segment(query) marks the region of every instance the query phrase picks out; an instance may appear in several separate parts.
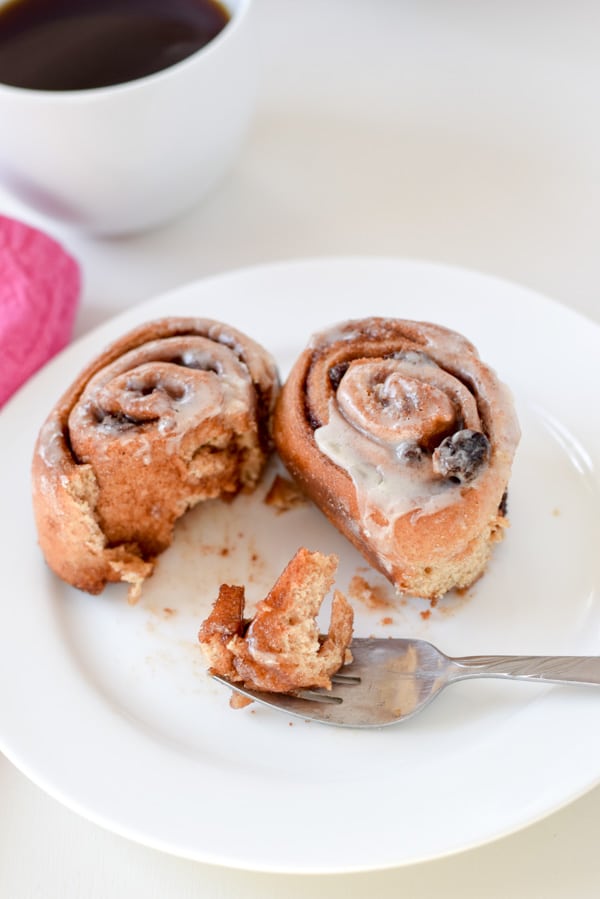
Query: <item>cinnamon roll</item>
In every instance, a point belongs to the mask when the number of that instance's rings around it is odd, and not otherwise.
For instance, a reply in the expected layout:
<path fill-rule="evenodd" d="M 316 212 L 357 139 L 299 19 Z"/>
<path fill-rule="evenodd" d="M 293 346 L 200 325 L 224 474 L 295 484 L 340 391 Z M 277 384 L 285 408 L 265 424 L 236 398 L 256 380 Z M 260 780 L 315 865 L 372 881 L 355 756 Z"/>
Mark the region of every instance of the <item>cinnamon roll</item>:
<path fill-rule="evenodd" d="M 227 325 L 209 320 L 173 317 L 142 325 L 108 347 L 85 369 L 52 410 L 40 432 L 32 461 L 33 501 L 40 546 L 51 569 L 68 583 L 91 593 L 100 593 L 108 581 L 129 582 L 131 600 L 138 597 L 142 581 L 151 573 L 157 556 L 171 544 L 175 522 L 191 507 L 204 500 L 252 490 L 258 482 L 271 447 L 270 423 L 279 384 L 276 368 L 269 354 L 251 339 Z"/>
<path fill-rule="evenodd" d="M 434 599 L 455 587 L 467 587 L 483 573 L 494 542 L 501 538 L 506 522 L 506 491 L 520 430 L 509 392 L 465 337 L 439 325 L 392 319 L 369 318 L 339 325 L 315 336 L 294 365 L 279 398 L 274 419 L 274 435 L 277 448 L 291 474 L 337 528 L 399 591 Z"/>

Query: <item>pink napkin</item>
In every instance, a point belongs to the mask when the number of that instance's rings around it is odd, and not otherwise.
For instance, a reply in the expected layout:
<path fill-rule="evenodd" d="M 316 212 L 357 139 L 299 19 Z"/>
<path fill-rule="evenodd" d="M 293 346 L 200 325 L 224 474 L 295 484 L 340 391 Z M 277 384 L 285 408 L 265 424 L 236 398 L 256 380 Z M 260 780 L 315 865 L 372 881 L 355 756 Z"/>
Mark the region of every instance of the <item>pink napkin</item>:
<path fill-rule="evenodd" d="M 0 408 L 21 384 L 64 346 L 70 339 L 80 291 L 81 279 L 78 264 L 56 241 L 40 231 L 25 224 L 0 215 Z"/>

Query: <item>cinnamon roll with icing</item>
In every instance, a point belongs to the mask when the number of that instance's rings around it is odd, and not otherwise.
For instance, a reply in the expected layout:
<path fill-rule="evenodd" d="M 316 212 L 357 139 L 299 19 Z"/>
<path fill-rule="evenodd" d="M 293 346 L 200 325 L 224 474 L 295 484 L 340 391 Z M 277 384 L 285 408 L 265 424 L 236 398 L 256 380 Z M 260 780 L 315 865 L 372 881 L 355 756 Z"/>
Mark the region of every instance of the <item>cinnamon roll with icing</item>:
<path fill-rule="evenodd" d="M 472 343 L 456 332 L 434 324 L 394 319 L 369 318 L 344 323 L 314 336 L 293 367 L 277 403 L 274 421 L 275 444 L 289 471 L 312 500 L 360 552 L 402 592 L 435 600 L 454 587 L 469 587 L 484 571 L 494 542 L 501 538 L 506 522 L 506 491 L 520 430 L 509 391 L 482 360 Z"/>
<path fill-rule="evenodd" d="M 108 581 L 123 581 L 130 584 L 130 600 L 135 600 L 158 555 L 171 544 L 175 523 L 187 509 L 206 499 L 231 496 L 256 487 L 271 447 L 270 423 L 279 386 L 275 364 L 264 348 L 233 328 L 210 320 L 172 317 L 142 325 L 109 346 L 81 374 L 54 407 L 38 435 L 32 466 L 34 508 L 40 545 L 50 567 L 69 584 L 91 593 L 100 593 Z"/>

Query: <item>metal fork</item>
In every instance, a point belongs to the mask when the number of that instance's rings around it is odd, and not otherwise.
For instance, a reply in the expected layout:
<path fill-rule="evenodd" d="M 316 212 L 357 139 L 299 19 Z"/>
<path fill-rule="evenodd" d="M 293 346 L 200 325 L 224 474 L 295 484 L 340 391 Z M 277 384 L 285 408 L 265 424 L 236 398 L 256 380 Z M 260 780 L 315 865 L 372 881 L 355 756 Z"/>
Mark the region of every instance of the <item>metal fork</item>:
<path fill-rule="evenodd" d="M 492 677 L 546 683 L 600 686 L 600 656 L 475 656 L 451 658 L 426 641 L 416 639 L 374 638 L 355 638 L 351 645 L 353 662 L 332 678 L 336 688 L 335 692 L 320 690 L 303 690 L 293 694 L 265 693 L 247 689 L 217 675 L 212 677 L 241 695 L 287 714 L 328 724 L 349 727 L 379 727 L 407 720 L 423 709 L 444 688 L 454 682 L 468 678 Z"/>

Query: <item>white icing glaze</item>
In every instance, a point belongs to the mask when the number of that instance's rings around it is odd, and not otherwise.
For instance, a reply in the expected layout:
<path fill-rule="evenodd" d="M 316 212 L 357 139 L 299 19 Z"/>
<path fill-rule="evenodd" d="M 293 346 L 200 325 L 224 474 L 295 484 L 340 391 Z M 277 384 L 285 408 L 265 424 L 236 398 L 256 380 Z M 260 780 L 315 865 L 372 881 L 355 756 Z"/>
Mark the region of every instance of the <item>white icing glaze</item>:
<path fill-rule="evenodd" d="M 388 538 L 395 521 L 407 513 L 431 514 L 452 503 L 460 494 L 460 486 L 436 477 L 432 472 L 430 460 L 426 457 L 423 463 L 408 463 L 400 461 L 406 446 L 403 442 L 383 444 L 374 442 L 353 427 L 344 417 L 332 398 L 329 407 L 329 420 L 327 424 L 315 430 L 314 437 L 320 451 L 348 473 L 354 484 L 360 511 L 362 529 L 367 536 L 375 538 L 379 534 L 382 540 Z M 376 523 L 380 516 L 372 517 L 377 510 L 387 517 L 388 524 L 383 526 Z"/>
<path fill-rule="evenodd" d="M 350 477 L 359 514 L 340 508 L 350 529 L 369 544 L 382 566 L 394 580 L 394 565 L 402 565 L 403 549 L 396 537 L 396 524 L 406 516 L 411 523 L 462 502 L 473 491 L 481 490 L 485 501 L 480 505 L 482 526 L 494 512 L 507 483 L 520 432 L 510 393 L 489 367 L 481 361 L 474 345 L 462 335 L 441 326 L 428 323 L 373 318 L 343 323 L 312 337 L 313 365 L 331 362 L 343 373 L 337 382 L 334 396 L 329 402 L 327 423 L 313 432 L 317 448 Z M 490 453 L 464 487 L 434 469 L 431 451 L 452 434 L 468 429 L 483 432 L 490 442 Z M 344 349 L 354 339 L 364 351 L 361 356 Z M 349 364 L 342 369 L 347 351 Z"/>
<path fill-rule="evenodd" d="M 259 647 L 261 640 L 254 635 L 253 627 L 254 621 L 249 627 L 244 638 L 247 653 L 256 663 L 265 667 L 275 668 L 280 667 L 290 661 L 294 664 L 297 660 L 297 650 L 293 649 L 287 651 L 281 647 L 271 650 L 266 650 Z M 307 627 L 310 631 L 311 642 L 303 647 L 306 653 L 318 653 L 320 646 L 317 625 L 310 622 L 305 622 L 302 628 L 303 646 L 308 636 Z"/>
<path fill-rule="evenodd" d="M 340 382 L 337 392 L 337 402 L 342 413 L 352 425 L 380 442 L 398 442 L 412 439 L 425 441 L 441 432 L 465 426 L 480 429 L 480 421 L 474 399 L 462 383 L 440 368 L 430 359 L 424 362 L 418 354 L 410 354 L 418 359 L 397 358 L 356 360 L 351 363 Z"/>
<path fill-rule="evenodd" d="M 52 414 L 41 428 L 38 440 L 38 453 L 45 465 L 52 468 L 58 465 L 63 457 L 65 445 L 64 436 L 58 416 Z"/>
<path fill-rule="evenodd" d="M 510 395 L 489 367 L 481 362 L 474 346 L 461 335 L 437 325 L 398 321 L 391 323 L 372 318 L 358 328 L 350 321 L 312 338 L 315 353 L 341 341 L 390 341 L 395 336 L 401 347 L 411 343 L 419 349 L 401 351 L 383 359 L 375 357 L 353 360 L 338 384 L 336 396 L 329 401 L 329 421 L 313 433 L 319 450 L 348 474 L 353 483 L 359 514 L 359 530 L 377 553 L 382 564 L 391 572 L 390 550 L 393 545 L 396 522 L 404 516 L 431 516 L 461 500 L 463 485 L 441 477 L 433 468 L 430 451 L 420 452 L 416 445 L 439 444 L 447 424 L 451 432 L 467 428 L 486 431 L 483 421 L 492 426 L 492 457 L 468 484 L 476 489 L 481 480 L 488 477 L 489 463 L 496 466 L 500 485 L 505 485 L 520 432 Z"/>
<path fill-rule="evenodd" d="M 103 450 L 110 440 L 116 440 L 144 465 L 150 465 L 152 460 L 152 434 L 157 431 L 167 452 L 175 455 L 179 451 L 182 439 L 192 430 L 208 421 L 219 418 L 231 421 L 253 406 L 252 384 L 246 368 L 227 347 L 204 338 L 174 338 L 151 342 L 122 356 L 91 379 L 79 401 L 71 411 L 68 424 L 75 444 L 83 434 L 97 463 L 104 454 Z"/>

